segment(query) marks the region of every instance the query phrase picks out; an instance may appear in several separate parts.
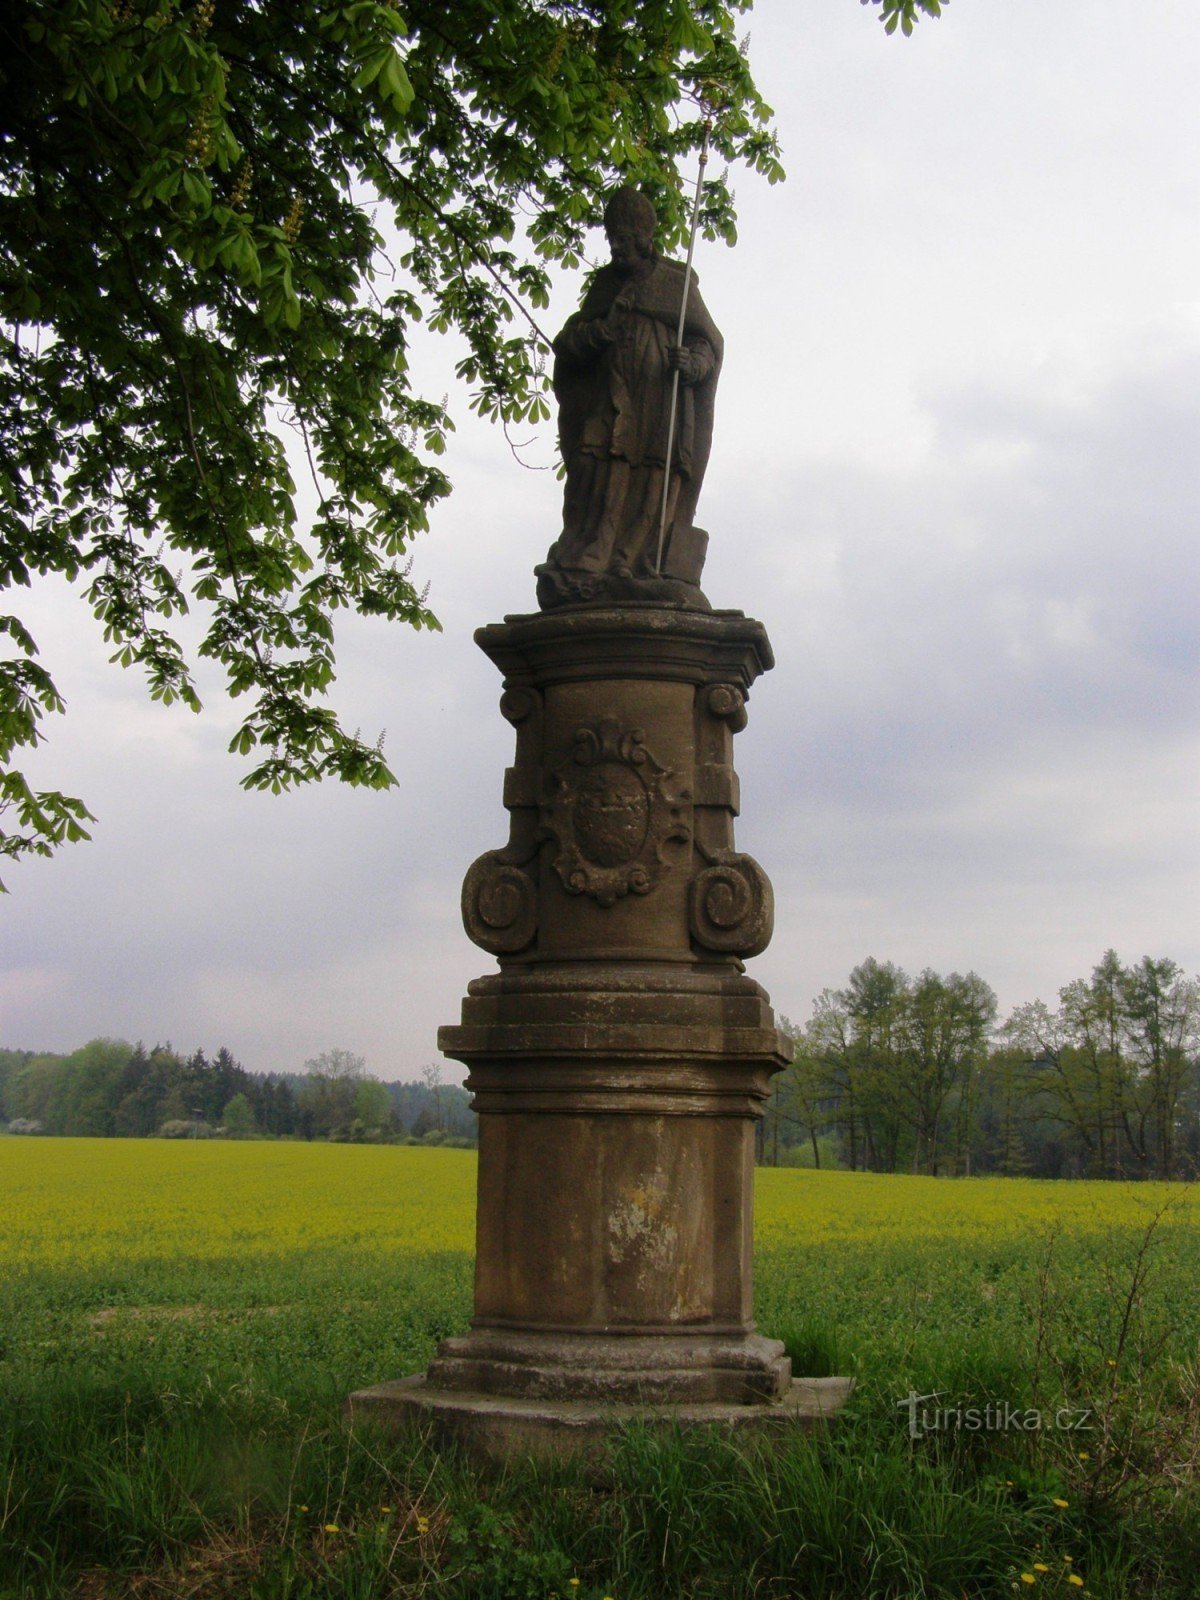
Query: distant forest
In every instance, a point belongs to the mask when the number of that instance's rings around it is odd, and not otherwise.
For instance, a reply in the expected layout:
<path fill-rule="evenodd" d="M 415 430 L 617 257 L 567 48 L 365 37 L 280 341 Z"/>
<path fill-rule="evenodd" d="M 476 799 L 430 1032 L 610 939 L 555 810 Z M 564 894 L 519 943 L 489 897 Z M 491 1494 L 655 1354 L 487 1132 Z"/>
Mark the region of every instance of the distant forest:
<path fill-rule="evenodd" d="M 1145 958 L 1128 967 L 1109 949 L 1090 974 L 1063 987 L 1053 1008 L 1038 1000 L 1018 1007 L 998 1025 L 996 995 L 980 976 L 923 972 L 914 978 L 890 963 L 869 960 L 854 969 L 845 988 L 821 992 L 807 1025 L 784 1024 L 796 1050 L 791 1067 L 776 1077 L 759 1132 L 759 1158 L 769 1163 L 837 1166 L 854 1170 L 940 1174 L 1001 1174 L 1061 1177 L 1191 1179 L 1200 1174 L 1200 984 L 1168 959 Z"/>
<path fill-rule="evenodd" d="M 348 1142 L 409 1142 L 465 1146 L 476 1142 L 476 1121 L 463 1088 L 443 1083 L 438 1066 L 426 1068 L 419 1083 L 384 1083 L 366 1073 L 363 1059 L 343 1050 L 333 1050 L 307 1063 L 303 1073 L 259 1075 L 245 1070 L 224 1047 L 210 1060 L 201 1049 L 186 1057 L 164 1044 L 150 1049 L 113 1039 L 96 1039 L 67 1056 L 0 1049 L 0 1126 L 13 1133 L 98 1137 L 267 1137 Z"/>
<path fill-rule="evenodd" d="M 1129 967 L 1109 950 L 1089 975 L 1063 987 L 1055 1007 L 1032 1001 L 998 1022 L 996 994 L 979 975 L 924 971 L 914 978 L 892 964 L 869 959 L 853 970 L 845 988 L 821 992 L 806 1025 L 780 1020 L 795 1049 L 791 1066 L 775 1076 L 757 1131 L 757 1159 L 769 1164 L 944 1175 L 999 1174 L 1063 1177 L 1190 1179 L 1200 1175 L 1200 985 L 1170 960 L 1146 958 Z M 99 1038 L 66 1056 L 0 1049 L 0 1132 L 84 1136 L 253 1137 L 463 1145 L 475 1143 L 477 1128 L 466 1090 L 441 1082 L 441 1068 L 428 1066 L 417 1083 L 383 1083 L 368 1074 L 362 1057 L 336 1049 L 306 1063 L 303 1073 L 259 1075 L 246 1070 L 223 1048 L 214 1057 Z"/>

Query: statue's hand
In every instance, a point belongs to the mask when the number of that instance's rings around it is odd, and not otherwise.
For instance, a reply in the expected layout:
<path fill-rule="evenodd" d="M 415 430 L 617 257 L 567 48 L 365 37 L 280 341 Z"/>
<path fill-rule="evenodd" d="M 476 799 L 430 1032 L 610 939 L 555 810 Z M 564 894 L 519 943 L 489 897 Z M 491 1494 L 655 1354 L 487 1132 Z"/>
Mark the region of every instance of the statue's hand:
<path fill-rule="evenodd" d="M 698 373 L 691 351 L 684 346 L 670 345 L 667 351 L 667 357 L 670 368 L 679 372 L 681 382 L 685 384 L 691 384 L 697 381 Z"/>
<path fill-rule="evenodd" d="M 628 314 L 632 308 L 634 296 L 632 289 L 627 289 L 616 297 L 606 313 L 592 323 L 597 345 L 609 345 L 619 340 L 628 320 Z"/>

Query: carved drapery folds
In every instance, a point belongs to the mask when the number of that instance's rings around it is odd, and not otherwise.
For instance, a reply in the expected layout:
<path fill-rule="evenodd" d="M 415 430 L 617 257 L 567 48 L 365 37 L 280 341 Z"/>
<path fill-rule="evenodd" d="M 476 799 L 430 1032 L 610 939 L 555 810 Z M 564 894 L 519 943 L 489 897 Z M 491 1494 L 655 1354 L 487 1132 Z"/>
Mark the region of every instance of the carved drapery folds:
<path fill-rule="evenodd" d="M 613 718 L 576 728 L 570 756 L 546 772 L 545 797 L 541 810 L 541 832 L 559 845 L 552 865 L 568 894 L 587 894 L 607 908 L 628 894 L 647 895 L 669 866 L 668 845 L 690 841 L 690 792 L 675 773 L 661 765 L 647 747 L 643 729 L 625 729 Z"/>

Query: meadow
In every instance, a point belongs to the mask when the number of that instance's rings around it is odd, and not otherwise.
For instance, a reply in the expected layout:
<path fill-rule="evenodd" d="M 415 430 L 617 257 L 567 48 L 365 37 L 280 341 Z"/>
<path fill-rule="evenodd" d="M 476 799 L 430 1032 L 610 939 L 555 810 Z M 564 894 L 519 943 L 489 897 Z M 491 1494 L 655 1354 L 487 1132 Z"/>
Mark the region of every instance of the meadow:
<path fill-rule="evenodd" d="M 1010 1596 L 1014 1593 L 1193 1600 L 1200 1591 L 1200 1194 L 1189 1187 L 1006 1179 L 943 1180 L 770 1169 L 757 1174 L 756 1313 L 761 1331 L 786 1339 L 798 1372 L 852 1372 L 857 1390 L 835 1429 L 758 1452 L 712 1437 L 653 1438 L 632 1428 L 614 1446 L 611 1477 L 597 1484 L 564 1467 L 481 1473 L 416 1438 L 397 1442 L 344 1423 L 341 1404 L 349 1390 L 423 1368 L 440 1336 L 464 1329 L 470 1313 L 475 1159 L 473 1152 L 369 1146 L 7 1138 L 0 1142 L 0 1599 L 247 1596 L 254 1600 L 435 1596 L 453 1600 L 610 1600 Z"/>

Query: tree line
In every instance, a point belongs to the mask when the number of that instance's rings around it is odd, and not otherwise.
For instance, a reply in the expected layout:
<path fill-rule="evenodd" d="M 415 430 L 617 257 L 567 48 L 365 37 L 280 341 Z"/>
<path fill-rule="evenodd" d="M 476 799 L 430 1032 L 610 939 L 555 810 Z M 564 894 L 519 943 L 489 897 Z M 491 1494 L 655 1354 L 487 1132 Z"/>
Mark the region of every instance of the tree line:
<path fill-rule="evenodd" d="M 418 1083 L 384 1083 L 367 1073 L 364 1058 L 338 1048 L 306 1062 L 304 1072 L 255 1074 L 242 1067 L 223 1046 L 211 1060 L 201 1049 L 186 1057 L 167 1045 L 144 1046 L 111 1039 L 96 1039 L 67 1055 L 0 1049 L 0 1122 L 11 1133 L 93 1137 L 266 1137 L 362 1142 L 412 1142 L 464 1145 L 475 1143 L 475 1118 L 462 1087 L 443 1083 L 438 1066 L 427 1067 Z"/>
<path fill-rule="evenodd" d="M 1087 977 L 1066 984 L 1053 1008 L 1040 1000 L 1020 1005 L 1001 1023 L 992 987 L 976 974 L 908 973 L 871 958 L 853 969 L 844 988 L 821 991 L 807 1025 L 781 1024 L 795 1044 L 792 1065 L 775 1077 L 757 1137 L 761 1162 L 881 1172 L 1181 1179 L 1200 1173 L 1200 984 L 1170 959 L 1145 957 L 1127 966 L 1110 949 Z M 340 1048 L 307 1061 L 303 1073 L 255 1075 L 221 1048 L 214 1057 L 97 1038 L 68 1056 L 0 1049 L 0 1120 L 10 1131 L 75 1136 L 273 1137 L 368 1142 L 474 1143 L 477 1123 L 463 1088 L 442 1082 L 440 1067 L 428 1066 L 417 1083 L 383 1083 L 368 1073 L 363 1058 Z"/>
<path fill-rule="evenodd" d="M 892 963 L 869 959 L 853 969 L 845 988 L 822 991 L 805 1026 L 782 1023 L 794 1042 L 794 1062 L 776 1078 L 759 1133 L 760 1161 L 886 1172 L 1174 1179 L 1195 1177 L 1200 1169 L 1200 984 L 1171 960 L 1147 957 L 1128 967 L 1109 949 L 1091 973 L 1062 987 L 1055 1008 L 1039 1000 L 1019 1006 L 1000 1024 L 995 993 L 979 975 L 924 971 L 914 978 Z"/>

